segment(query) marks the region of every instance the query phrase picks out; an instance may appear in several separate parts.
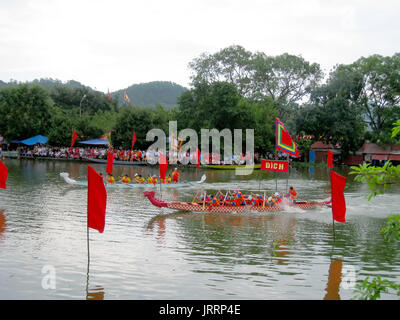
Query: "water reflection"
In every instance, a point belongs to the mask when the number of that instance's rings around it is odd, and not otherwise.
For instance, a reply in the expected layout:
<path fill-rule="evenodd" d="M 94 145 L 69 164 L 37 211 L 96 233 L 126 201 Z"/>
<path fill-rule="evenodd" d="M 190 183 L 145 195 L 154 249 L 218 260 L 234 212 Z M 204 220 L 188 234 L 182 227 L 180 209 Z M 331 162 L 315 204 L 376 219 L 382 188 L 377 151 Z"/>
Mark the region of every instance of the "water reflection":
<path fill-rule="evenodd" d="M 104 289 L 102 286 L 97 285 L 97 286 L 88 289 L 87 293 L 86 300 L 104 300 L 104 294 L 105 296 Z"/>
<path fill-rule="evenodd" d="M 6 229 L 6 222 L 5 209 L 0 209 L 0 239 L 4 239 L 4 233 Z"/>
<path fill-rule="evenodd" d="M 326 289 L 325 288 L 326 294 L 323 300 L 339 300 L 341 299 L 339 293 L 340 286 L 342 279 L 342 260 L 332 260 L 330 264 L 328 282 Z"/>
<path fill-rule="evenodd" d="M 262 257 L 270 259 L 271 258 L 279 264 L 285 264 L 289 262 L 288 256 L 292 253 L 290 247 L 295 238 L 296 219 L 292 216 L 286 216 L 278 214 L 258 215 L 258 214 L 200 213 L 193 213 L 180 211 L 167 214 L 161 214 L 154 217 L 148 222 L 146 229 L 149 231 L 156 231 L 156 240 L 164 237 L 170 225 L 166 223 L 166 220 L 171 220 L 183 227 L 186 231 L 177 235 L 183 242 L 192 247 L 194 254 L 204 255 L 204 252 L 212 252 L 212 256 L 217 260 L 219 256 L 225 261 L 231 253 L 233 260 L 239 253 L 243 258 L 244 264 L 251 264 Z M 249 259 L 244 257 L 249 254 Z M 270 248 L 270 251 L 265 249 Z"/>

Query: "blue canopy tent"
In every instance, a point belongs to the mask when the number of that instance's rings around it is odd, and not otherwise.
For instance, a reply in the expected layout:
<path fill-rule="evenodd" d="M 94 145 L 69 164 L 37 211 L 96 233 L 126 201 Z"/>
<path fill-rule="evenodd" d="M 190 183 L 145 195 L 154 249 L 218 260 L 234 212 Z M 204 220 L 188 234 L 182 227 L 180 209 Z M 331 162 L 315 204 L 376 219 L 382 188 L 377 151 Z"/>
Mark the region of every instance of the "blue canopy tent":
<path fill-rule="evenodd" d="M 82 144 L 93 145 L 109 145 L 109 141 L 105 139 L 93 139 L 91 140 L 84 141 L 80 141 L 78 142 Z"/>
<path fill-rule="evenodd" d="M 23 140 L 18 142 L 27 145 L 34 145 L 39 143 L 42 144 L 46 144 L 48 140 L 48 138 L 41 135 L 39 135 Z"/>

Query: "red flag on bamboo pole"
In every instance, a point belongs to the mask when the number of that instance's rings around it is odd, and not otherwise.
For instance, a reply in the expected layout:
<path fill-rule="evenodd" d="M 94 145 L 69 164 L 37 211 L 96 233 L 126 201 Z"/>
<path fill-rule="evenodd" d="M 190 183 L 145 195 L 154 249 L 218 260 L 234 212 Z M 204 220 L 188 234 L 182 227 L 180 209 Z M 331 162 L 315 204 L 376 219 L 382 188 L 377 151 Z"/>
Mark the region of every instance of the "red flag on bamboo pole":
<path fill-rule="evenodd" d="M 134 145 L 137 140 L 137 138 L 134 130 L 132 138 L 132 145 L 131 149 L 133 150 Z"/>
<path fill-rule="evenodd" d="M 200 166 L 201 154 L 200 149 L 197 148 L 197 157 L 196 168 L 199 168 Z"/>
<path fill-rule="evenodd" d="M 168 162 L 166 156 L 164 152 L 159 151 L 160 157 L 160 178 L 161 180 L 165 179 L 165 177 L 167 170 L 168 166 Z"/>
<path fill-rule="evenodd" d="M 73 132 L 71 144 L 71 149 L 74 145 L 75 141 L 78 137 L 78 136 L 75 129 L 74 128 Z"/>
<path fill-rule="evenodd" d="M 333 168 L 333 153 L 329 150 L 327 150 L 327 164 L 329 168 Z"/>
<path fill-rule="evenodd" d="M 330 171 L 331 189 L 332 211 L 333 219 L 339 222 L 346 222 L 345 217 L 346 209 L 346 205 L 345 201 L 344 192 L 346 181 L 346 177 L 343 177 L 332 170 Z"/>
<path fill-rule="evenodd" d="M 97 230 L 101 233 L 104 231 L 107 196 L 106 190 L 103 181 L 103 177 L 98 173 L 90 166 L 88 166 L 88 189 L 87 220 L 88 228 L 92 228 Z"/>
<path fill-rule="evenodd" d="M 0 163 L 0 188 L 2 189 L 6 189 L 6 182 L 8 175 L 8 170 L 4 163 L 1 160 Z"/>
<path fill-rule="evenodd" d="M 110 151 L 108 151 L 107 162 L 106 171 L 108 174 L 112 174 L 113 170 L 113 162 L 114 156 L 112 152 Z"/>

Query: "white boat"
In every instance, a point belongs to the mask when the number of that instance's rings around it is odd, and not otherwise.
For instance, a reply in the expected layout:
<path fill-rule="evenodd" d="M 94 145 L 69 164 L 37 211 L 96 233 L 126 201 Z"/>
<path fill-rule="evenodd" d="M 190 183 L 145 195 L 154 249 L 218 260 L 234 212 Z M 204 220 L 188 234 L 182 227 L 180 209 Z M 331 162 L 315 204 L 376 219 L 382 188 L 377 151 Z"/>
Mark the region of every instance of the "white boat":
<path fill-rule="evenodd" d="M 203 183 L 206 179 L 206 175 L 204 174 L 199 181 L 175 182 L 177 183 L 165 183 L 159 184 L 161 183 L 152 184 L 154 183 L 138 183 L 134 182 L 128 183 L 123 183 L 119 182 L 113 183 L 109 183 L 105 182 L 106 188 L 126 188 L 124 189 L 131 188 L 144 188 L 149 189 L 160 188 L 160 184 L 162 188 L 177 188 L 197 185 Z M 83 180 L 74 180 L 69 177 L 69 173 L 61 172 L 60 175 L 64 180 L 67 184 L 71 185 L 82 186 L 87 187 L 88 182 Z"/>

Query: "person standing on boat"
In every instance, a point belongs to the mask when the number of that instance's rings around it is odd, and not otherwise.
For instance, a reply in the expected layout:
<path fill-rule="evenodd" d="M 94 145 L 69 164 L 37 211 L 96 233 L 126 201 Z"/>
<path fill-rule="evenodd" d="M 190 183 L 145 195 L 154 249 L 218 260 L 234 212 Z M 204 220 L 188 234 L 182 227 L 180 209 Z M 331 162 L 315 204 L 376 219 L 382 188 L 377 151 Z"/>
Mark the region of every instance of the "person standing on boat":
<path fill-rule="evenodd" d="M 297 193 L 295 189 L 294 190 L 293 186 L 290 186 L 288 194 L 289 199 L 294 200 L 298 199 L 297 198 Z"/>
<path fill-rule="evenodd" d="M 177 168 L 175 168 L 172 174 L 172 181 L 175 183 L 179 182 L 179 176 L 180 174 Z"/>

